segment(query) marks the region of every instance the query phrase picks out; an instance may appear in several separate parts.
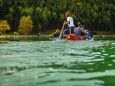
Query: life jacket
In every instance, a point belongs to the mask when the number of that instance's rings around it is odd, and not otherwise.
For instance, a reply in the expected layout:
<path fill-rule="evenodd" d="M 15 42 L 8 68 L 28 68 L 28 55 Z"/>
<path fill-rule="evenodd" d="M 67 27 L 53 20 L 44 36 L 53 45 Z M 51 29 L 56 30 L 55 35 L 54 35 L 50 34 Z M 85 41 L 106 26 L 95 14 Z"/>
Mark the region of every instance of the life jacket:
<path fill-rule="evenodd" d="M 87 33 L 86 35 L 86 39 L 91 39 L 92 37 L 90 33 Z"/>

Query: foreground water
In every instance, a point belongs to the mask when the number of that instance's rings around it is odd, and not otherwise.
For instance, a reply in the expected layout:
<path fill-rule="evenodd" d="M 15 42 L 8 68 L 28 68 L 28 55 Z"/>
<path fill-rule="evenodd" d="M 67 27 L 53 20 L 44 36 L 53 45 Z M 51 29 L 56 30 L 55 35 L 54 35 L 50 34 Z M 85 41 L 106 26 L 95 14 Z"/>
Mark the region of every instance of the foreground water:
<path fill-rule="evenodd" d="M 108 40 L 104 41 L 102 40 L 100 41 L 80 41 L 76 42 L 66 41 L 42 41 L 22 42 L 12 41 L 4 42 L 0 42 L 0 86 L 115 86 L 115 42 L 113 41 Z"/>

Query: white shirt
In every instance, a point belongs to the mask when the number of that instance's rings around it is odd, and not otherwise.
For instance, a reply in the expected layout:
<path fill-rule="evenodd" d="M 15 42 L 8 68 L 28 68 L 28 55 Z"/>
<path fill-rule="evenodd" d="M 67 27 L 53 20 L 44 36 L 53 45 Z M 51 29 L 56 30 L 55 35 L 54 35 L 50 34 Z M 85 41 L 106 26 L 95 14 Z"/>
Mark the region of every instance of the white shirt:
<path fill-rule="evenodd" d="M 67 22 L 69 22 L 68 26 L 70 27 L 74 27 L 74 25 L 73 18 L 71 17 L 67 17 Z"/>

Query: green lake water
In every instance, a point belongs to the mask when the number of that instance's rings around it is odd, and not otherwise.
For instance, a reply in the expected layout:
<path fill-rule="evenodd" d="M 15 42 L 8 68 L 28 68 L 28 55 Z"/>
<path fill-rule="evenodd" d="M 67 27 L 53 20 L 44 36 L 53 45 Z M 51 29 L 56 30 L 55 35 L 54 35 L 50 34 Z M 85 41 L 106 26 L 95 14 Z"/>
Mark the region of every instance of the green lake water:
<path fill-rule="evenodd" d="M 25 41 L 27 42 L 21 41 L 12 41 L 0 42 L 0 86 L 115 86 L 115 41 L 113 40 L 100 40 L 94 41 L 96 40 L 92 41 L 43 41 Z"/>

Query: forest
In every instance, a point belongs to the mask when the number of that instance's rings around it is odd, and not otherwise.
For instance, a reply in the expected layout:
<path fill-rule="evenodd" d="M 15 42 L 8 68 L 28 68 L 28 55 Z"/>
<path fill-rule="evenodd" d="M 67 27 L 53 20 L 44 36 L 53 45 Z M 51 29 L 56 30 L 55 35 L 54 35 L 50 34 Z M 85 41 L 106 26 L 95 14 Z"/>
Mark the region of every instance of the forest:
<path fill-rule="evenodd" d="M 9 33 L 16 32 L 18 32 L 19 27 L 21 18 L 24 16 L 30 16 L 32 20 L 33 26 L 31 26 L 32 28 L 32 34 L 38 34 L 36 33 L 46 32 L 58 29 L 62 30 L 61 29 L 62 25 L 65 20 L 66 20 L 65 15 L 66 12 L 70 12 L 72 17 L 73 17 L 75 25 L 78 21 L 81 21 L 85 26 L 85 27 L 90 29 L 94 31 L 102 31 L 109 32 L 107 31 L 115 32 L 115 0 L 0 0 L 0 20 L 7 20 L 8 23 L 10 27 L 10 29 Z"/>

